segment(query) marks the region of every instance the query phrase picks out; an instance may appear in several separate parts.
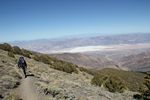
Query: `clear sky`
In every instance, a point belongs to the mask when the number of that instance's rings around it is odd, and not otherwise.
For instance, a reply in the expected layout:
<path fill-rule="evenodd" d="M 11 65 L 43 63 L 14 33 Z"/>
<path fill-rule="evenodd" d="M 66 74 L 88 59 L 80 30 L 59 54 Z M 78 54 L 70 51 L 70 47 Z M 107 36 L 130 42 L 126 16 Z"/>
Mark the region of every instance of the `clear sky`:
<path fill-rule="evenodd" d="M 7 41 L 24 40 L 28 40 L 44 38 L 50 38 L 63 37 L 72 36 L 80 34 L 88 34 L 92 35 L 93 33 L 100 34 L 104 34 L 133 33 L 140 32 L 145 33 L 150 32 L 150 0 L 0 0 L 0 41 Z"/>

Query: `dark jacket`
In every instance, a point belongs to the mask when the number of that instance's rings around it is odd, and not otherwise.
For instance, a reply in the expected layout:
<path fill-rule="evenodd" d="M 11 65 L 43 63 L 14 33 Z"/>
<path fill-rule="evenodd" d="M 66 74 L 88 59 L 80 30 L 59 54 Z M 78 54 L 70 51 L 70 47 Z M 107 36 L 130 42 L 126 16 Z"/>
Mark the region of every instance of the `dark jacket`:
<path fill-rule="evenodd" d="M 27 68 L 27 64 L 23 57 L 20 57 L 18 63 L 18 67 L 21 68 Z"/>

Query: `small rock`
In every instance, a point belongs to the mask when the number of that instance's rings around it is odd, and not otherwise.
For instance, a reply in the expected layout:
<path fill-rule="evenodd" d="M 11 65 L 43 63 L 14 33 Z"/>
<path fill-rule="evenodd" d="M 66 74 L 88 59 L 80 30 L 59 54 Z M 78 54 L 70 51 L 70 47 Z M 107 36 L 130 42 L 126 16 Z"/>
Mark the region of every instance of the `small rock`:
<path fill-rule="evenodd" d="M 4 98 L 0 93 L 0 99 L 3 99 Z"/>

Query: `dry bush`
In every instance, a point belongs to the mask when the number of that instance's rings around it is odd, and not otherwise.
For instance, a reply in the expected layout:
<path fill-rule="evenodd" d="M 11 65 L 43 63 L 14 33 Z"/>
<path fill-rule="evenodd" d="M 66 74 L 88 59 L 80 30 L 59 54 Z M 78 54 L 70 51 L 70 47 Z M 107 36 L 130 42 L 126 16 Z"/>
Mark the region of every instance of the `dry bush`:
<path fill-rule="evenodd" d="M 55 58 L 49 56 L 45 54 L 38 54 L 34 55 L 33 59 L 37 61 L 43 62 L 43 63 L 51 65 L 51 68 L 53 68 L 57 70 L 63 71 L 69 73 L 73 73 L 71 72 L 78 73 L 77 69 L 76 69 L 78 66 L 68 62 L 63 62 L 65 61 L 58 60 Z"/>
<path fill-rule="evenodd" d="M 12 55 L 16 54 L 22 55 L 26 57 L 31 58 L 30 55 L 32 55 L 32 52 L 29 51 L 24 49 L 20 49 L 18 46 L 10 47 L 12 46 L 7 43 L 3 43 L 5 44 L 0 44 L 0 49 L 7 51 L 8 51 L 8 54 L 9 56 L 14 58 L 14 56 Z M 13 53 L 14 53 L 15 54 L 13 54 Z"/>
<path fill-rule="evenodd" d="M 31 58 L 30 54 L 31 56 L 32 54 L 33 53 L 25 49 L 22 49 L 22 55 L 26 57 Z"/>
<path fill-rule="evenodd" d="M 8 56 L 14 58 L 15 58 L 14 53 L 9 51 L 8 52 Z"/>
<path fill-rule="evenodd" d="M 146 100 L 150 100 L 150 72 L 145 73 L 148 75 L 145 77 L 144 85 L 146 85 L 147 89 L 142 91 L 140 92 L 142 92 L 141 95 L 137 94 L 135 95 L 134 96 L 135 99 L 137 99 L 137 96 L 138 95 L 138 97 L 140 97 L 140 99 Z"/>
<path fill-rule="evenodd" d="M 91 82 L 93 82 L 91 83 L 98 86 L 102 86 L 102 85 L 107 89 L 109 90 L 107 91 L 114 92 L 123 92 L 126 88 L 126 87 L 122 80 L 115 76 L 111 76 L 103 75 L 99 73 L 95 75 Z"/>
<path fill-rule="evenodd" d="M 141 73 L 126 71 L 109 68 L 105 68 L 107 69 L 98 70 L 100 71 L 95 72 L 94 76 L 91 82 L 92 84 L 100 86 L 103 84 L 103 86 L 109 90 L 109 91 L 114 92 L 123 92 L 124 90 L 128 90 L 132 91 L 139 92 L 141 88 L 143 89 L 145 88 L 144 84 L 143 86 L 144 78 L 145 75 Z"/>
<path fill-rule="evenodd" d="M 0 44 L 0 49 L 7 51 L 12 51 L 12 49 L 11 45 L 7 44 L 9 43 L 3 43 L 5 44 Z"/>
<path fill-rule="evenodd" d="M 88 69 L 83 67 L 79 67 L 79 69 L 81 72 L 85 72 L 89 74 L 94 75 L 97 71 L 94 69 Z"/>
<path fill-rule="evenodd" d="M 23 100 L 15 93 L 11 93 L 8 95 L 7 96 L 5 99 L 6 100 Z"/>
<path fill-rule="evenodd" d="M 77 65 L 75 65 L 71 63 L 60 61 L 53 63 L 53 68 L 58 70 L 63 71 L 69 73 L 75 72 L 73 73 L 78 73 L 77 69 Z"/>
<path fill-rule="evenodd" d="M 23 54 L 21 49 L 17 46 L 14 46 L 13 49 L 13 53 L 21 55 Z"/>

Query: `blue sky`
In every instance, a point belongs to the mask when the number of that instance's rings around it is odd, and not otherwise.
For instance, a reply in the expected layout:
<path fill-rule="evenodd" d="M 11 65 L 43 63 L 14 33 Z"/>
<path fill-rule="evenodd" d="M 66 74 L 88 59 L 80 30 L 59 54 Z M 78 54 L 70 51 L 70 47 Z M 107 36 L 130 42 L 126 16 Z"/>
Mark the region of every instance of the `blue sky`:
<path fill-rule="evenodd" d="M 88 34 L 92 35 L 93 34 L 97 34 L 99 35 L 104 34 L 108 34 L 131 33 L 135 33 L 137 32 L 146 33 L 150 32 L 150 0 L 0 0 L 0 41 L 7 41 L 24 40 L 28 40 L 46 38 L 51 38 L 75 36 L 82 34 L 84 35 Z"/>

